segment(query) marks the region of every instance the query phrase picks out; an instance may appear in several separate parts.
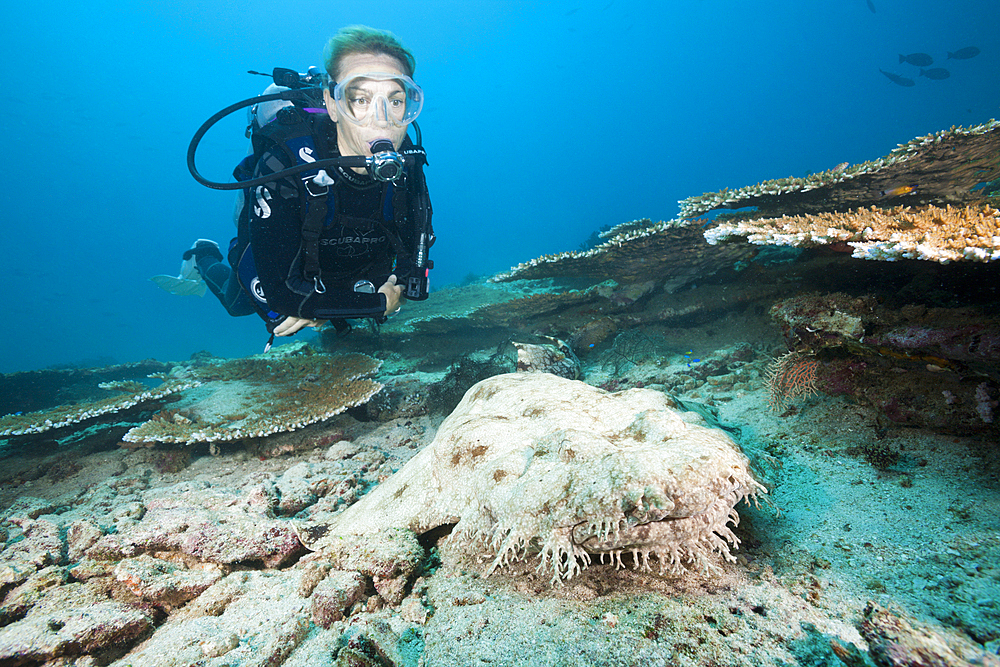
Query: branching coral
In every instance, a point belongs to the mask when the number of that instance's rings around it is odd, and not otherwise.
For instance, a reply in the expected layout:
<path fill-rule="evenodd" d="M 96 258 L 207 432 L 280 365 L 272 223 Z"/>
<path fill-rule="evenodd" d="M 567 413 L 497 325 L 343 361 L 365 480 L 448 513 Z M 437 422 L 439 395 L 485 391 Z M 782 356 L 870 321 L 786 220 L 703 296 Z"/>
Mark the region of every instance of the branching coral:
<path fill-rule="evenodd" d="M 987 205 L 961 207 L 928 205 L 919 207 L 862 208 L 844 213 L 823 213 L 723 223 L 704 232 L 709 243 L 716 244 L 733 236 L 747 237 L 748 242 L 759 245 L 787 245 L 804 247 L 828 245 L 853 248 L 852 257 L 877 260 L 920 259 L 946 263 L 954 261 L 992 261 L 1000 259 L 1000 211 Z"/>
<path fill-rule="evenodd" d="M 329 546 L 351 534 L 369 534 L 400 527 L 421 533 L 444 524 L 456 523 L 448 543 L 459 550 L 492 555 L 490 571 L 537 553 L 540 567 L 556 583 L 579 573 L 595 555 L 621 565 L 622 555 L 632 553 L 635 567 L 649 570 L 656 561 L 661 573 L 680 573 L 688 564 L 710 570 L 713 551 L 732 561 L 730 546 L 739 543 L 727 524 L 737 522 L 736 504 L 765 490 L 752 477 L 747 459 L 723 432 L 702 426 L 691 413 L 680 413 L 663 393 L 643 388 L 611 394 L 585 384 L 544 373 L 519 373 L 493 377 L 474 385 L 439 429 L 435 440 L 388 480 L 343 513 L 330 525 Z"/>

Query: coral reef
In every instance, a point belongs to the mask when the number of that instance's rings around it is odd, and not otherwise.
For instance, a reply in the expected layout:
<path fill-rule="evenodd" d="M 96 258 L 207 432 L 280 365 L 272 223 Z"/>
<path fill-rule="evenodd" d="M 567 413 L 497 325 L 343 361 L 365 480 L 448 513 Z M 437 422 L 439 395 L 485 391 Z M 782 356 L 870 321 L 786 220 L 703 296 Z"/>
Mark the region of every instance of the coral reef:
<path fill-rule="evenodd" d="M 41 411 L 57 406 L 107 397 L 107 392 L 100 389 L 100 384 L 105 383 L 142 380 L 152 374 L 169 371 L 173 364 L 152 360 L 92 368 L 69 368 L 26 371 L 0 375 L 0 415 Z"/>
<path fill-rule="evenodd" d="M 860 208 L 841 213 L 824 213 L 754 219 L 735 222 L 723 222 L 705 231 L 705 239 L 713 245 L 738 235 L 757 245 L 785 245 L 802 247 L 831 246 L 836 249 L 852 249 L 852 257 L 873 260 L 919 259 L 939 262 L 968 261 L 986 262 L 1000 259 L 1000 210 L 984 204 L 956 207 L 949 205 L 942 207 L 932 205 Z"/>
<path fill-rule="evenodd" d="M 842 293 L 809 293 L 776 302 L 770 312 L 781 328 L 790 348 L 812 350 L 824 364 L 816 366 L 815 388 L 836 395 L 848 395 L 874 408 L 892 423 L 960 434 L 993 431 L 989 394 L 996 391 L 996 378 L 1000 376 L 1000 317 L 984 314 L 980 308 L 930 308 L 915 304 L 894 308 L 871 296 L 855 297 Z"/>
<path fill-rule="evenodd" d="M 199 380 L 191 378 L 169 380 L 152 389 L 138 382 L 101 382 L 99 388 L 115 393 L 108 397 L 80 402 L 25 414 L 16 414 L 0 417 L 0 437 L 18 436 L 42 433 L 50 430 L 78 424 L 102 416 L 121 412 L 140 404 L 156 400 L 201 385 Z"/>
<path fill-rule="evenodd" d="M 316 355 L 303 343 L 245 359 L 203 361 L 171 366 L 169 371 L 151 374 L 161 383 L 153 388 L 133 380 L 114 380 L 101 382 L 87 393 L 99 392 L 102 397 L 57 406 L 34 412 L 0 417 L 0 437 L 28 437 L 63 427 L 83 428 L 87 423 L 119 417 L 130 408 L 170 396 L 181 396 L 170 408 L 161 409 L 124 434 L 122 441 L 135 444 L 162 442 L 175 443 L 216 442 L 260 437 L 299 429 L 365 403 L 382 389 L 382 385 L 366 377 L 377 371 L 382 362 L 362 354 Z M 92 371 L 85 376 L 89 379 L 108 374 Z"/>
<path fill-rule="evenodd" d="M 621 565 L 623 553 L 633 555 L 635 568 L 651 569 L 651 555 L 662 573 L 680 573 L 687 565 L 710 569 L 713 551 L 731 560 L 729 546 L 739 542 L 726 524 L 737 523 L 736 504 L 765 490 L 750 474 L 748 461 L 724 432 L 703 427 L 692 413 L 679 413 L 663 393 L 639 388 L 612 395 L 585 384 L 544 373 L 522 373 L 497 376 L 477 383 L 439 429 L 434 441 L 398 472 L 332 522 L 329 535 L 316 549 L 331 548 L 350 534 L 368 535 L 390 527 L 405 527 L 419 534 L 446 523 L 456 523 L 448 543 L 464 551 L 492 554 L 489 572 L 539 551 L 539 568 L 557 583 L 579 573 L 595 555 Z"/>
<path fill-rule="evenodd" d="M 712 248 L 706 246 L 700 227 L 684 220 L 676 220 L 654 223 L 648 219 L 624 225 L 619 233 L 592 249 L 544 256 L 528 261 L 490 279 L 494 282 L 552 277 L 583 277 L 602 280 L 611 279 L 625 283 L 642 282 L 650 280 L 681 280 L 707 276 L 753 254 L 748 249 L 735 245 Z"/>
<path fill-rule="evenodd" d="M 681 224 L 704 268 L 614 279 L 613 253 L 632 254 L 626 265 L 663 267 L 654 226 L 649 220 L 619 225 L 604 236 L 625 241 L 592 257 L 595 275 L 578 281 L 558 260 L 545 267 L 557 278 L 470 285 L 467 291 L 445 290 L 382 327 L 323 342 L 338 349 L 377 350 L 386 387 L 361 407 L 309 426 L 228 446 L 118 448 L 121 434 L 159 408 L 154 425 L 166 429 L 251 430 L 252 410 L 271 411 L 291 426 L 329 397 L 319 385 L 354 372 L 328 368 L 331 358 L 295 344 L 249 360 L 206 359 L 156 368 L 45 372 L 33 407 L 15 401 L 31 384 L 0 389 L 9 412 L 49 409 L 142 390 L 131 382 L 160 371 L 159 380 L 202 383 L 176 393 L 168 406 L 146 403 L 46 433 L 10 437 L 0 471 L 0 664 L 62 666 L 305 665 L 627 664 L 754 667 L 787 665 L 996 664 L 1000 637 L 1000 592 L 996 447 L 1000 426 L 1000 263 L 993 261 L 857 261 L 844 240 L 813 248 L 706 243 L 696 223 Z M 539 372 L 489 377 L 514 368 L 497 344 L 566 340 L 583 356 L 588 381 L 615 394 Z M 878 198 L 887 209 L 848 212 L 933 237 L 919 187 Z M 782 414 L 769 409 L 765 366 L 787 349 L 797 350 L 772 367 L 773 389 L 823 392 Z M 974 227 L 992 224 L 984 206 L 950 203 L 934 214 Z M 766 481 L 781 512 L 734 509 Z M 747 460 L 722 430 L 746 444 L 757 466 L 752 477 Z M 819 215 L 816 237 L 839 223 Z M 713 576 L 660 576 L 702 568 Z M 468 396 L 439 430 L 438 424 L 468 389 Z M 960 242 L 938 234 L 935 249 Z"/>
<path fill-rule="evenodd" d="M 1000 122 L 992 121 L 967 128 L 955 127 L 917 138 L 901 145 L 884 157 L 852 166 L 844 165 L 802 178 L 786 178 L 767 181 L 751 186 L 693 196 L 680 202 L 682 218 L 690 218 L 715 209 L 755 207 L 763 217 L 855 208 L 875 204 L 965 204 L 982 196 L 976 189 L 985 180 L 993 180 L 1000 156 Z"/>
<path fill-rule="evenodd" d="M 280 357 L 266 355 L 229 361 L 196 369 L 194 373 L 206 383 L 207 396 L 196 396 L 194 401 L 155 415 L 147 422 L 130 430 L 122 439 L 129 443 L 169 442 L 174 443 L 214 442 L 263 437 L 276 433 L 295 430 L 338 414 L 347 409 L 364 403 L 381 390 L 382 385 L 365 377 L 377 371 L 382 362 L 362 354 L 327 355 L 315 354 L 286 355 Z"/>

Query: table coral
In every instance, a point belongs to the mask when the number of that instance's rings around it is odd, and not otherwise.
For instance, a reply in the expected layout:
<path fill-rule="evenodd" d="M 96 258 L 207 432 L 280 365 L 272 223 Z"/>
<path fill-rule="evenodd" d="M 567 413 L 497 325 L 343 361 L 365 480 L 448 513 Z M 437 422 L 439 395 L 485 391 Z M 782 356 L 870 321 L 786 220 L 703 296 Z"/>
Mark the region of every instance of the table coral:
<path fill-rule="evenodd" d="M 133 443 L 171 442 L 178 443 L 213 442 L 262 437 L 276 433 L 296 430 L 365 403 L 382 389 L 382 384 L 367 378 L 379 369 L 381 362 L 364 354 L 316 355 L 304 344 L 284 346 L 255 357 L 175 365 L 168 371 L 149 374 L 160 383 L 152 389 L 142 382 L 114 376 L 155 366 L 154 362 L 75 373 L 83 378 L 78 384 L 87 398 L 37 411 L 0 416 L 0 438 L 34 435 L 58 428 L 74 426 L 78 429 L 101 418 L 106 422 L 141 404 L 148 404 L 173 394 L 182 396 L 171 408 L 158 411 L 146 422 L 129 430 L 122 441 Z M 34 375 L 17 374 L 31 380 Z"/>
<path fill-rule="evenodd" d="M 624 282 L 644 282 L 652 278 L 678 279 L 708 276 L 752 254 L 747 248 L 735 245 L 713 248 L 706 245 L 700 226 L 687 220 L 673 220 L 654 223 L 649 219 L 618 226 L 611 231 L 621 230 L 593 249 L 546 255 L 520 264 L 509 271 L 492 277 L 492 282 L 559 277 L 609 279 Z"/>
<path fill-rule="evenodd" d="M 620 567 L 623 554 L 632 553 L 636 568 L 651 569 L 651 555 L 662 573 L 680 573 L 686 564 L 710 569 L 712 552 L 734 561 L 729 549 L 739 543 L 727 524 L 739 522 L 735 505 L 766 490 L 751 475 L 748 460 L 725 433 L 702 426 L 695 414 L 679 412 L 663 393 L 642 388 L 611 394 L 579 382 L 544 373 L 500 375 L 475 384 L 439 429 L 435 440 L 394 475 L 334 520 L 326 540 L 332 544 L 350 534 L 365 534 L 405 527 L 419 534 L 444 524 L 456 523 L 448 542 L 453 546 L 475 553 L 486 551 L 493 557 L 489 572 L 539 551 L 539 571 L 547 571 L 555 582 L 568 579 L 588 565 L 593 555 L 607 556 Z"/>
<path fill-rule="evenodd" d="M 792 177 L 770 180 L 754 185 L 702 194 L 680 201 L 681 217 L 690 218 L 720 208 L 736 209 L 754 206 L 767 217 L 837 209 L 841 210 L 878 203 L 936 204 L 965 204 L 990 192 L 981 188 L 982 181 L 991 179 L 1000 158 L 1000 122 L 991 121 L 966 128 L 956 127 L 915 138 L 891 151 L 887 156 L 855 165 L 842 164 L 829 170 L 802 177 Z"/>
<path fill-rule="evenodd" d="M 80 423 L 101 416 L 121 412 L 142 403 L 156 400 L 199 385 L 197 380 L 172 380 L 161 384 L 155 388 L 149 388 L 137 382 L 114 382 L 102 383 L 98 386 L 103 390 L 117 392 L 110 396 L 23 414 L 13 414 L 0 417 L 0 437 L 16 436 L 34 434 Z"/>
<path fill-rule="evenodd" d="M 327 355 L 310 354 L 305 355 L 267 356 L 238 359 L 194 370 L 195 375 L 204 383 L 206 394 L 181 408 L 159 412 L 147 422 L 130 430 L 122 440 L 133 443 L 160 442 L 184 443 L 230 441 L 295 430 L 338 414 L 351 407 L 363 404 L 382 389 L 382 385 L 364 377 L 377 371 L 382 362 L 362 354 Z"/>
<path fill-rule="evenodd" d="M 169 371 L 173 364 L 148 359 L 143 361 L 95 368 L 73 368 L 24 371 L 0 375 L 0 414 L 28 413 L 41 411 L 71 402 L 78 403 L 83 401 L 103 398 L 109 395 L 100 389 L 100 384 L 142 379 L 153 373 Z"/>

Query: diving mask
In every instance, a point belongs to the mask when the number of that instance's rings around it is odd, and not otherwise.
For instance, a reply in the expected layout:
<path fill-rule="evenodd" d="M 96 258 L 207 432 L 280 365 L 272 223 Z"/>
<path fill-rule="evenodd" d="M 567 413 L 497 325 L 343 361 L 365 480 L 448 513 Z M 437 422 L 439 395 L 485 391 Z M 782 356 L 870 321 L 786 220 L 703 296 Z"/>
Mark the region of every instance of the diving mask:
<path fill-rule="evenodd" d="M 379 72 L 373 72 L 354 75 L 332 86 L 332 94 L 338 113 L 338 118 L 342 117 L 357 125 L 368 125 L 373 122 L 398 126 L 404 126 L 416 119 L 422 109 L 423 101 L 423 91 L 409 76 Z"/>

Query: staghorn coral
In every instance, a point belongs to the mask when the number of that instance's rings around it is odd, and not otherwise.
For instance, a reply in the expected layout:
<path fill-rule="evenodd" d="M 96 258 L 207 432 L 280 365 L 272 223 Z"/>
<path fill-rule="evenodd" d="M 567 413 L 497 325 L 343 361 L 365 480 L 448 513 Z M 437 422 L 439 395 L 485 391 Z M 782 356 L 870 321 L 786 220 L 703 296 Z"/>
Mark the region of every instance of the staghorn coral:
<path fill-rule="evenodd" d="M 876 202 L 938 203 L 965 204 L 983 196 L 976 188 L 994 174 L 1000 160 L 1000 122 L 992 121 L 967 128 L 955 127 L 917 138 L 900 145 L 887 156 L 853 166 L 841 165 L 829 170 L 801 178 L 792 177 L 772 180 L 734 190 L 726 189 L 680 200 L 681 218 L 690 218 L 715 209 L 757 207 L 759 212 L 767 217 L 866 206 Z"/>
<path fill-rule="evenodd" d="M 369 535 L 392 528 L 407 528 L 419 534 L 444 524 L 456 523 L 448 544 L 466 551 L 490 553 L 493 558 L 488 573 L 538 551 L 540 571 L 550 573 L 553 583 L 568 579 L 585 568 L 595 554 L 621 566 L 622 553 L 632 553 L 636 568 L 651 570 L 651 555 L 658 561 L 660 573 L 680 573 L 686 564 L 710 569 L 713 551 L 733 561 L 729 548 L 739 542 L 726 524 L 737 522 L 736 504 L 765 490 L 751 475 L 748 461 L 725 433 L 700 425 L 692 413 L 680 413 L 664 394 L 646 388 L 611 394 L 580 382 L 541 373 L 517 373 L 493 377 L 474 385 L 439 429 L 434 441 L 390 478 L 335 519 L 317 550 L 334 549 L 347 535 Z"/>
<path fill-rule="evenodd" d="M 1000 259 L 1000 210 L 982 204 L 964 207 L 926 205 L 919 207 L 901 206 L 885 209 L 875 207 L 861 208 L 843 213 L 823 213 L 722 223 L 704 232 L 705 239 L 712 245 L 735 236 L 745 237 L 751 244 L 797 246 L 801 247 L 828 246 L 845 249 L 853 248 L 852 257 L 873 260 L 919 259 L 947 263 L 955 261 L 971 261 L 986 262 Z"/>
<path fill-rule="evenodd" d="M 194 396 L 183 409 L 159 413 L 147 422 L 130 430 L 122 440 L 132 443 L 168 442 L 175 443 L 214 442 L 265 436 L 281 432 L 292 431 L 336 415 L 351 407 L 363 404 L 382 389 L 382 385 L 364 377 L 377 371 L 382 362 L 362 354 L 327 355 L 319 354 L 286 354 L 237 359 L 194 370 L 206 384 L 201 395 Z"/>

